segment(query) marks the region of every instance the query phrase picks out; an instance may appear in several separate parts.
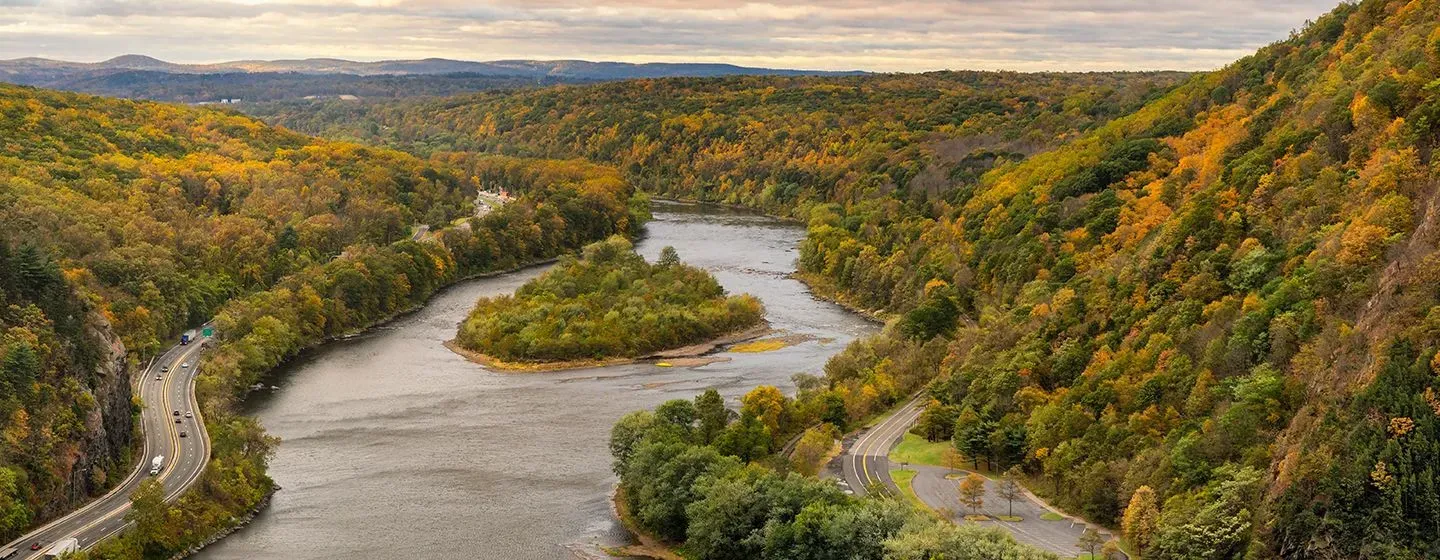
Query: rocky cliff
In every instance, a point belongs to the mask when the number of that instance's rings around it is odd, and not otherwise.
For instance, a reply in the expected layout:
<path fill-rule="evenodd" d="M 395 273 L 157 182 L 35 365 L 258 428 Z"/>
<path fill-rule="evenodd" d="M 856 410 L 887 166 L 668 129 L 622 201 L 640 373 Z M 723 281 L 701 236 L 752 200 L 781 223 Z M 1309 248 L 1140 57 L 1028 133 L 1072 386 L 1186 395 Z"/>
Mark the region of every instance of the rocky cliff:
<path fill-rule="evenodd" d="M 64 469 L 67 474 L 63 501 L 49 502 L 38 514 L 47 519 L 62 515 L 105 491 L 125 478 L 135 465 L 131 445 L 136 436 L 135 415 L 129 358 L 124 345 L 103 317 L 94 315 L 87 329 L 87 335 L 93 338 L 100 352 L 87 393 L 95 402 L 83 419 L 84 429 L 82 436 L 76 443 L 76 452 L 68 456 L 69 463 Z"/>

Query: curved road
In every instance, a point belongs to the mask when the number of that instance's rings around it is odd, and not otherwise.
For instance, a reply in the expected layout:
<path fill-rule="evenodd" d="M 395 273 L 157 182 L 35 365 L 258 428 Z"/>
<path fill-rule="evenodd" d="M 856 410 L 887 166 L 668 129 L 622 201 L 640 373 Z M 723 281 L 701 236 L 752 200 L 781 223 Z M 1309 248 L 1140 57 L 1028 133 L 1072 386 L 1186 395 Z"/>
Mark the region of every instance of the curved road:
<path fill-rule="evenodd" d="M 862 433 L 850 447 L 845 450 L 842 459 L 842 474 L 845 482 L 857 496 L 863 496 L 873 489 L 898 496 L 898 489 L 890 477 L 888 456 L 892 448 L 896 445 L 922 412 L 921 399 L 917 398 L 900 407 L 884 420 Z"/>
<path fill-rule="evenodd" d="M 81 549 L 88 549 L 100 541 L 119 532 L 131 524 L 124 519 L 130 507 L 130 496 L 144 480 L 151 478 L 150 471 L 153 457 L 164 456 L 161 472 L 156 476 L 165 487 L 167 501 L 173 501 L 198 479 L 209 459 L 210 447 L 194 394 L 194 385 L 202 343 L 207 339 L 201 337 L 187 345 L 176 345 L 154 360 L 138 381 L 138 392 L 144 405 L 141 413 L 144 447 L 133 471 L 118 485 L 103 496 L 1 548 L 15 547 L 21 551 L 14 557 L 21 559 L 41 558 L 53 543 L 68 538 L 76 538 Z M 31 551 L 31 545 L 41 543 L 40 551 Z M 193 417 L 185 418 L 185 412 L 193 412 Z"/>
<path fill-rule="evenodd" d="M 916 398 L 900 407 L 887 418 L 863 432 L 841 455 L 842 478 L 856 495 L 863 496 L 872 491 L 898 497 L 899 489 L 889 474 L 891 467 L 888 455 L 919 417 L 923 409 L 921 398 Z M 991 514 L 995 525 L 1009 532 L 1017 541 L 1066 557 L 1074 557 L 1080 550 L 1077 545 L 1080 536 L 1088 526 L 1083 520 L 1067 517 L 1054 521 L 1042 520 L 1042 514 L 1055 511 L 1027 490 L 1013 505 L 1013 512 L 1022 516 L 1022 522 L 1007 522 L 999 520 L 999 515 L 1011 513 L 1011 504 L 998 496 L 996 483 L 987 482 L 986 513 Z M 917 497 L 933 510 L 950 512 L 952 521 L 959 523 L 966 522 L 958 498 L 958 481 L 948 477 L 951 469 L 922 465 L 910 465 L 908 469 L 918 471 L 912 485 Z M 1110 535 L 1103 527 L 1096 527 L 1105 537 Z"/>

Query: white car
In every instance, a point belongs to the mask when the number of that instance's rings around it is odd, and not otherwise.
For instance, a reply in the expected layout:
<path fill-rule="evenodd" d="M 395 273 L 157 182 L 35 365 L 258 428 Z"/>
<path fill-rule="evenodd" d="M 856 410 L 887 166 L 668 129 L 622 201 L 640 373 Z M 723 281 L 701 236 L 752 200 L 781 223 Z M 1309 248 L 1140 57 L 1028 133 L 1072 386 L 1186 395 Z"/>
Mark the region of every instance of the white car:
<path fill-rule="evenodd" d="M 191 366 L 190 365 L 188 362 L 184 362 L 181 366 L 182 368 L 187 369 Z"/>

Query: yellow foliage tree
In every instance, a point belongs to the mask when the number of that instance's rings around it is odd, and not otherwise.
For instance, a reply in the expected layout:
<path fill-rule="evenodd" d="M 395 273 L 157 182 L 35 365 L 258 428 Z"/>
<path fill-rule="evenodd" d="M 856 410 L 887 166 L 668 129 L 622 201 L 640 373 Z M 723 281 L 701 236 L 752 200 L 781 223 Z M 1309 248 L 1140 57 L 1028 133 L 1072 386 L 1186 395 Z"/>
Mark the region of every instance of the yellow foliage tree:
<path fill-rule="evenodd" d="M 1160 513 L 1157 503 L 1157 498 L 1153 489 L 1148 486 L 1141 486 L 1133 493 L 1122 519 L 1122 527 L 1126 536 L 1142 554 L 1152 544 L 1159 521 Z"/>

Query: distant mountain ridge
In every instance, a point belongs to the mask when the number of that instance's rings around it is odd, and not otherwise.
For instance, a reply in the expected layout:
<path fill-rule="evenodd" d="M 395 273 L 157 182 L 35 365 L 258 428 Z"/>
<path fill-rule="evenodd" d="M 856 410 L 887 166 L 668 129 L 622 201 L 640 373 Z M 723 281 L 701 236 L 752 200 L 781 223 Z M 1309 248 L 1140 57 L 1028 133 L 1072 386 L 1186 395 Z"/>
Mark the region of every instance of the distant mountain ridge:
<path fill-rule="evenodd" d="M 27 85 L 51 85 L 57 81 L 128 71 L 154 71 L 178 74 L 271 73 L 378 75 L 418 75 L 471 74 L 483 76 L 510 76 L 583 80 L 608 80 L 669 77 L 701 77 L 739 75 L 850 75 L 864 73 L 857 71 L 842 72 L 746 67 L 729 64 L 703 63 L 644 63 L 598 62 L 579 60 L 519 60 L 467 61 L 436 58 L 363 62 L 331 58 L 272 60 L 243 60 L 203 64 L 184 64 L 168 62 L 144 55 L 129 54 L 94 63 L 73 62 L 34 57 L 0 60 L 0 80 Z"/>

